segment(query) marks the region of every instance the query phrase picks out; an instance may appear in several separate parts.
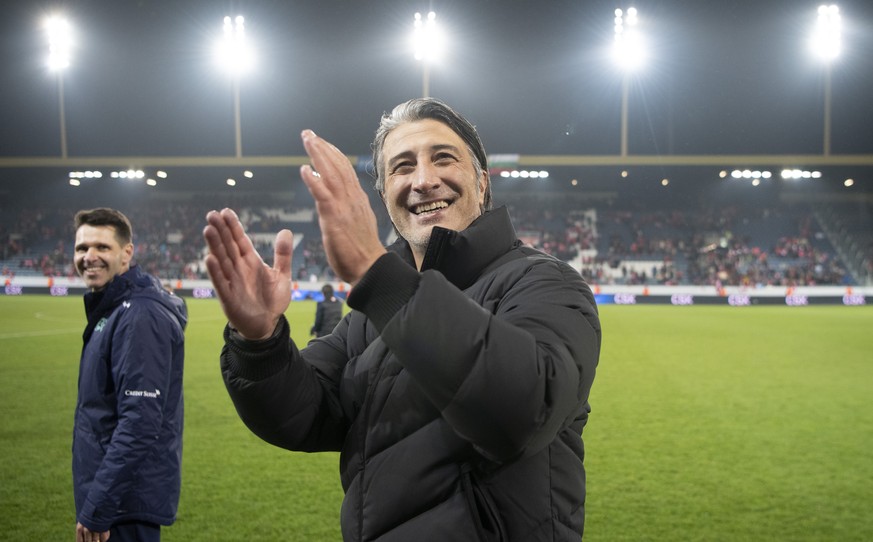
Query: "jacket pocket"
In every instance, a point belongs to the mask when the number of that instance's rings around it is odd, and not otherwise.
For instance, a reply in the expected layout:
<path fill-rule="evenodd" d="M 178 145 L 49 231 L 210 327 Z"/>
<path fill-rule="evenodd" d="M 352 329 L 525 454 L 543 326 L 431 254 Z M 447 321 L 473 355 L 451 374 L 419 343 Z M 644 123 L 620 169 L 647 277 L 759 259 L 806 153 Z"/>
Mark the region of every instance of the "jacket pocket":
<path fill-rule="evenodd" d="M 496 506 L 487 490 L 478 483 L 469 465 L 465 464 L 461 466 L 461 477 L 462 489 L 479 538 L 483 542 L 503 542 L 507 540 L 506 532 Z"/>

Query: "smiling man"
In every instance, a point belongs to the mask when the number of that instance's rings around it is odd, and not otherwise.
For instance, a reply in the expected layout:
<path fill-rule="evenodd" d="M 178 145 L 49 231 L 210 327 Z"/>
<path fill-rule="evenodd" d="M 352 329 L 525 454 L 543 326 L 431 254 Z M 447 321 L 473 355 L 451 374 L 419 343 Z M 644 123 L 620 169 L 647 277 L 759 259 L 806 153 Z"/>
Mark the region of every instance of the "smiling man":
<path fill-rule="evenodd" d="M 400 236 L 408 242 L 419 268 L 430 239 L 432 228 L 437 226 L 456 231 L 462 231 L 483 212 L 486 192 L 489 186 L 487 174 L 459 135 L 442 122 L 430 118 L 401 124 L 387 133 L 383 141 L 382 152 L 385 160 L 382 193 L 390 218 Z"/>
<path fill-rule="evenodd" d="M 386 249 L 379 240 L 375 215 L 348 159 L 334 146 L 307 129 L 301 136 L 313 165 L 301 167 L 301 176 L 314 198 L 327 257 L 337 276 L 354 286 L 347 301 L 352 310 L 329 335 L 314 340 L 301 350 L 289 339 L 289 325 L 283 314 L 290 301 L 292 233 L 285 229 L 276 236 L 273 268 L 263 264 L 233 210 L 210 211 L 204 233 L 210 252 L 205 262 L 228 321 L 220 361 L 227 388 L 241 418 L 256 435 L 277 446 L 302 451 L 340 451 L 340 473 L 345 495 L 341 513 L 342 538 L 349 541 L 579 540 L 583 534 L 585 487 L 581 433 L 589 414 L 588 397 L 599 358 L 601 330 L 591 289 L 569 265 L 519 242 L 505 207 L 492 211 L 486 152 L 473 125 L 441 101 L 419 98 L 400 105 L 383 117 L 372 147 L 377 188 L 400 239 Z"/>
<path fill-rule="evenodd" d="M 72 449 L 77 542 L 159 541 L 161 526 L 174 522 L 179 498 L 183 419 L 183 394 L 184 331 L 188 315 L 182 300 L 164 289 L 160 282 L 131 263 L 134 251 L 131 224 L 125 215 L 115 209 L 101 208 L 76 213 L 74 265 L 89 290 L 84 297 L 87 320 L 81 357 Z"/>

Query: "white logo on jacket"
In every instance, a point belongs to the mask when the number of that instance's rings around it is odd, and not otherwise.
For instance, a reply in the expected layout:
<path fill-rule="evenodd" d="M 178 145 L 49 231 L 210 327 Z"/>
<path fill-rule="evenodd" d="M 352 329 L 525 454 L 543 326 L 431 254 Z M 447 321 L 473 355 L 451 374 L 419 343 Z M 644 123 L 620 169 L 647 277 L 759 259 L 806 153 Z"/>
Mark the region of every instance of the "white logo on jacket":
<path fill-rule="evenodd" d="M 124 390 L 124 396 L 140 397 L 157 398 L 161 395 L 160 390 L 156 389 L 154 391 L 138 390 Z"/>

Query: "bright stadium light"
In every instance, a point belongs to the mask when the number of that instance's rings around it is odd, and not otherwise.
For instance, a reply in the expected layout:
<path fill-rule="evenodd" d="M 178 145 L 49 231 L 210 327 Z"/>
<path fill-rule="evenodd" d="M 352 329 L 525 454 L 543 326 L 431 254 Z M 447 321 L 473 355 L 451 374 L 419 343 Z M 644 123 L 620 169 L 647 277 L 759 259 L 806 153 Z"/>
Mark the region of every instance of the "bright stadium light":
<path fill-rule="evenodd" d="M 47 62 L 48 66 L 51 71 L 59 71 L 69 67 L 71 63 L 72 33 L 71 27 L 68 21 L 62 17 L 53 16 L 46 20 L 45 25 L 45 29 L 48 41 L 49 51 Z"/>
<path fill-rule="evenodd" d="M 632 7 L 625 10 L 615 9 L 613 19 L 614 37 L 612 50 L 613 59 L 622 71 L 621 148 L 621 156 L 628 156 L 628 142 L 627 138 L 629 79 L 629 74 L 639 68 L 645 60 L 645 48 L 642 36 L 638 28 L 639 21 L 637 8 Z"/>
<path fill-rule="evenodd" d="M 414 13 L 414 20 L 413 25 L 414 29 L 413 36 L 414 56 L 416 60 L 420 60 L 428 62 L 434 61 L 439 59 L 443 51 L 444 41 L 440 30 L 436 22 L 436 16 L 435 12 L 431 11 L 425 16 L 418 12 Z"/>
<path fill-rule="evenodd" d="M 618 66 L 622 69 L 632 71 L 640 67 L 644 62 L 646 55 L 643 37 L 639 31 L 638 26 L 639 22 L 637 9 L 633 7 L 626 10 L 616 9 L 614 13 L 614 32 L 613 55 Z"/>
<path fill-rule="evenodd" d="M 414 59 L 422 61 L 423 69 L 423 97 L 429 97 L 429 65 L 441 58 L 445 43 L 441 30 L 437 24 L 435 12 L 431 11 L 424 16 L 417 11 L 414 15 L 412 40 Z"/>
<path fill-rule="evenodd" d="M 254 52 L 247 39 L 245 29 L 245 18 L 238 14 L 236 17 L 225 16 L 223 22 L 223 37 L 217 48 L 217 61 L 224 70 L 232 76 L 233 82 L 234 113 L 235 129 L 235 153 L 237 158 L 242 157 L 241 125 L 240 114 L 240 77 L 253 68 L 255 61 Z"/>
<path fill-rule="evenodd" d="M 68 21 L 62 17 L 54 16 L 47 19 L 44 26 L 48 42 L 49 49 L 47 63 L 49 70 L 57 73 L 58 91 L 61 155 L 64 159 L 68 157 L 65 116 L 65 106 L 63 82 L 63 71 L 71 65 L 72 35 L 72 28 Z"/>
<path fill-rule="evenodd" d="M 504 170 L 499 173 L 501 178 L 524 179 L 547 179 L 550 177 L 550 173 L 545 170 L 520 170 L 515 169 L 511 170 Z"/>
<path fill-rule="evenodd" d="M 752 170 L 748 169 L 740 170 L 737 169 L 730 172 L 731 179 L 740 179 L 751 180 L 756 187 L 762 179 L 770 179 L 772 176 L 772 172 L 765 170 Z M 727 172 L 723 172 L 722 178 L 727 177 Z"/>
<path fill-rule="evenodd" d="M 817 12 L 817 20 L 810 41 L 810 45 L 814 55 L 824 63 L 824 86 L 823 153 L 826 156 L 830 155 L 831 147 L 831 66 L 841 52 L 842 46 L 841 16 L 838 5 L 819 5 Z"/>
<path fill-rule="evenodd" d="M 818 179 L 822 178 L 822 172 L 815 170 L 815 171 L 796 169 L 783 169 L 781 173 L 781 178 L 788 180 L 813 179 Z"/>
<path fill-rule="evenodd" d="M 818 12 L 817 21 L 810 42 L 813 53 L 818 57 L 827 62 L 832 61 L 838 57 L 841 51 L 841 17 L 838 5 L 822 5 L 818 7 Z"/>
<path fill-rule="evenodd" d="M 245 30 L 245 20 L 243 16 L 239 15 L 235 17 L 225 16 L 223 22 L 223 37 L 217 46 L 216 59 L 219 65 L 226 71 L 232 75 L 239 76 L 249 71 L 254 67 L 255 57 L 253 50 L 248 41 Z"/>

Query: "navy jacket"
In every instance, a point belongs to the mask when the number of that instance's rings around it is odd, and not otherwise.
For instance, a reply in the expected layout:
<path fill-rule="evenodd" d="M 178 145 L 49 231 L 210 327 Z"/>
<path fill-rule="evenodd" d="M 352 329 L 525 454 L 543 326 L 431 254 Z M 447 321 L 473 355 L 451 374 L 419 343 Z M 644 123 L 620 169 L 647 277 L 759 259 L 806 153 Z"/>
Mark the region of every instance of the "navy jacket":
<path fill-rule="evenodd" d="M 180 492 L 183 415 L 183 392 L 184 329 L 187 322 L 187 313 L 183 300 L 165 291 L 157 279 L 134 267 L 112 280 L 103 291 L 85 294 L 85 306 L 88 323 L 83 336 L 84 345 L 81 357 L 72 447 L 74 492 L 77 520 L 92 531 L 103 531 L 120 522 L 133 520 L 168 525 L 174 521 Z"/>
<path fill-rule="evenodd" d="M 255 434 L 280 447 L 304 451 L 339 450 L 344 500 L 341 513 L 343 539 L 350 542 L 498 541 L 547 542 L 580 540 L 583 530 L 585 490 L 584 453 L 581 434 L 589 413 L 588 397 L 598 363 L 601 333 L 594 297 L 578 272 L 562 261 L 522 245 L 517 239 L 505 208 L 484 214 L 462 233 L 434 227 L 420 274 L 414 267 L 408 245 L 402 240 L 376 262 L 351 292 L 348 303 L 353 309 L 329 336 L 313 340 L 300 351 L 290 339 L 287 321 L 283 319 L 271 339 L 248 342 L 226 328 L 222 367 L 227 388 L 242 419 Z"/>

